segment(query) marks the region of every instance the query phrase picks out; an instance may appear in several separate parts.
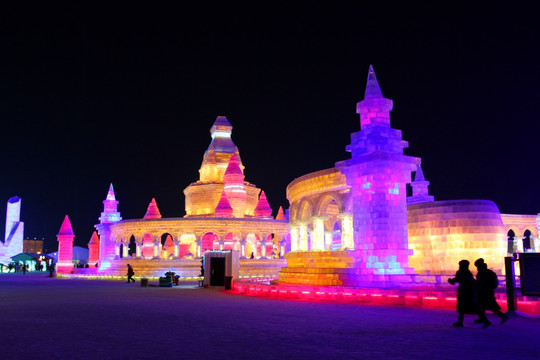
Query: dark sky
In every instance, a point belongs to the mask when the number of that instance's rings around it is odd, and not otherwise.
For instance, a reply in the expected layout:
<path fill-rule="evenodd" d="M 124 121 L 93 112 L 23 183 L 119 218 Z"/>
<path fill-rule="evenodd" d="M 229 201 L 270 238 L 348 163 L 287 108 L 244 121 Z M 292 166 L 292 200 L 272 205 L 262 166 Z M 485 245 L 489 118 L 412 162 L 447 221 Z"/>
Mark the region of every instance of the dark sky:
<path fill-rule="evenodd" d="M 21 196 L 26 238 L 45 238 L 48 251 L 57 248 L 56 235 L 66 213 L 70 216 L 76 236 L 75 245 L 86 245 L 103 207 L 102 202 L 112 181 L 123 218 L 141 218 L 153 196 L 165 218 L 184 216 L 183 189 L 198 178 L 198 169 L 210 140 L 209 130 L 217 115 L 226 115 L 233 126 L 233 138 L 243 158 L 246 179 L 264 190 L 275 213 L 280 205 L 287 209 L 286 186 L 296 177 L 329 167 L 349 156 L 345 149 L 351 133 L 360 130 L 355 104 L 362 99 L 369 65 L 373 64 L 385 98 L 393 99 L 392 128 L 401 129 L 410 146 L 405 153 L 422 158 L 424 173 L 437 200 L 476 198 L 494 200 L 503 213 L 535 214 L 540 211 L 540 189 L 538 181 L 540 79 L 538 5 L 510 5 L 506 7 L 465 2 L 461 5 L 422 5 L 410 2 L 367 4 L 343 2 L 333 5 L 258 2 L 245 6 L 205 2 L 199 7 L 140 5 L 131 3 L 83 6 L 74 2 L 66 5 L 26 4 L 1 9 L 0 101 L 1 141 L 0 210 L 11 196 Z"/>

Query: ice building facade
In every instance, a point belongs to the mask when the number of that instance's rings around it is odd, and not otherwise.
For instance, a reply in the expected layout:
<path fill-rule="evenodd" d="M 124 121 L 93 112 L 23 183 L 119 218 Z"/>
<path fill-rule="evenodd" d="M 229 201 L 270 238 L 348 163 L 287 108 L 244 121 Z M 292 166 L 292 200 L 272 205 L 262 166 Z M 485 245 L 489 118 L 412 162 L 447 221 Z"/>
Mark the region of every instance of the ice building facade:
<path fill-rule="evenodd" d="M 7 200 L 5 233 L 4 241 L 0 241 L 0 263 L 7 265 L 12 261 L 11 256 L 12 257 L 23 252 L 24 227 L 24 223 L 20 221 L 21 197 L 15 196 Z"/>
<path fill-rule="evenodd" d="M 152 199 L 143 218 L 126 220 L 122 219 L 112 184 L 104 201 L 104 209 L 96 226 L 97 234 L 93 234 L 89 244 L 91 265 L 96 260 L 100 272 L 111 274 L 124 274 L 128 262 L 136 269 L 138 275 L 157 275 L 172 270 L 183 276 L 198 276 L 200 271 L 200 258 L 206 250 L 237 250 L 241 257 L 241 276 L 275 274 L 285 263 L 284 256 L 288 240 L 289 226 L 281 207 L 275 219 L 263 191 L 244 179 L 244 167 L 238 149 L 232 140 L 232 127 L 226 117 L 219 115 L 210 130 L 211 142 L 203 157 L 198 180 L 192 183 L 184 190 L 186 215 L 182 218 L 163 218 L 156 201 Z"/>
<path fill-rule="evenodd" d="M 501 273 L 505 254 L 536 249 L 540 222 L 540 215 L 503 215 L 492 201 L 484 200 L 464 200 L 436 201 L 428 192 L 429 181 L 425 180 L 420 158 L 404 155 L 403 151 L 409 144 L 401 138 L 401 131 L 390 128 L 391 100 L 384 98 L 373 69 L 370 66 L 364 99 L 357 104 L 361 131 L 351 134 L 351 144 L 346 147 L 352 158 L 336 163 L 336 167 L 307 174 L 292 181 L 287 188 L 287 198 L 290 203 L 291 253 L 287 254 L 287 267 L 280 271 L 279 280 L 285 283 L 320 285 L 385 285 L 395 282 L 409 282 L 413 274 L 454 274 L 459 259 L 467 259 L 473 263 L 476 258 L 483 257 L 490 266 Z M 407 197 L 407 184 L 411 186 L 411 195 Z"/>

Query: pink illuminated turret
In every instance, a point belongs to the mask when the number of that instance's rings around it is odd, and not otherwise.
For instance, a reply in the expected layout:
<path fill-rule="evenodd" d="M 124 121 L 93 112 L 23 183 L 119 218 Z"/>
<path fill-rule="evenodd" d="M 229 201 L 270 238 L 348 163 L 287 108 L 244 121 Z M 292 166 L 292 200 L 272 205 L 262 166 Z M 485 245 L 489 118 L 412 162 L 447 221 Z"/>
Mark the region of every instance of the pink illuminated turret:
<path fill-rule="evenodd" d="M 68 215 L 66 215 L 57 236 L 57 240 L 59 244 L 58 251 L 57 272 L 62 273 L 71 273 L 73 268 L 73 264 L 72 260 L 73 254 L 73 241 L 75 236 Z"/>
<path fill-rule="evenodd" d="M 434 201 L 434 197 L 430 195 L 428 191 L 429 181 L 426 181 L 421 167 L 419 164 L 417 167 L 415 175 L 414 180 L 411 184 L 412 188 L 412 197 L 407 197 L 407 204 L 413 204 L 426 202 L 430 202 Z"/>
<path fill-rule="evenodd" d="M 244 184 L 244 175 L 237 159 L 233 153 L 230 158 L 227 168 L 224 174 L 224 191 L 226 194 L 229 202 L 233 209 L 233 215 L 237 218 L 243 218 L 244 216 L 246 205 L 246 192 Z"/>
<path fill-rule="evenodd" d="M 270 207 L 265 194 L 262 190 L 260 195 L 259 200 L 255 209 L 255 216 L 258 217 L 267 217 L 265 218 L 271 217 L 272 213 L 272 211 L 271 207 Z"/>
<path fill-rule="evenodd" d="M 99 261 L 99 247 L 100 241 L 96 231 L 94 231 L 88 244 L 89 252 L 89 258 L 88 263 L 93 265 Z"/>
<path fill-rule="evenodd" d="M 103 202 L 104 205 L 104 209 L 99 219 L 101 223 L 109 223 L 116 222 L 122 220 L 120 214 L 117 210 L 117 206 L 119 202 L 116 200 L 112 183 L 111 182 L 106 198 Z"/>
<path fill-rule="evenodd" d="M 278 220 L 286 220 L 286 217 L 285 219 L 283 208 L 280 206 L 278 210 L 278 212 L 275 219 Z"/>
<path fill-rule="evenodd" d="M 149 205 L 148 206 L 147 211 L 144 217 L 144 219 L 159 219 L 162 217 L 157 205 L 155 198 L 152 198 L 152 199 Z"/>
<path fill-rule="evenodd" d="M 232 217 L 233 215 L 233 209 L 230 204 L 227 198 L 225 191 L 223 191 L 219 202 L 215 209 L 215 216 L 220 217 Z"/>

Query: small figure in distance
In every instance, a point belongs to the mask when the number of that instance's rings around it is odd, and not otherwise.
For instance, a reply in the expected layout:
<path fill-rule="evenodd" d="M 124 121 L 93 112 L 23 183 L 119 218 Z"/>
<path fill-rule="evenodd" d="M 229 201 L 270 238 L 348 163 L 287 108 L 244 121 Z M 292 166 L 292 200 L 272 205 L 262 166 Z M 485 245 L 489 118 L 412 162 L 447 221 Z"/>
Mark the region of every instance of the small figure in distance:
<path fill-rule="evenodd" d="M 131 281 L 135 282 L 134 278 L 133 280 L 133 275 L 135 274 L 133 269 L 131 265 L 129 264 L 127 264 L 128 269 L 127 274 L 127 283 L 129 283 Z"/>
<path fill-rule="evenodd" d="M 478 287 L 478 300 L 481 312 L 485 318 L 485 310 L 489 310 L 501 318 L 500 324 L 504 324 L 509 318 L 509 316 L 501 311 L 501 307 L 497 303 L 494 292 L 499 285 L 496 273 L 489 269 L 483 258 L 478 258 L 474 264 L 477 268 L 477 276 L 476 276 Z M 479 318 L 474 321 L 480 323 L 484 322 L 481 314 Z"/>
<path fill-rule="evenodd" d="M 250 259 L 254 259 L 254 252 L 252 252 L 250 258 Z"/>
<path fill-rule="evenodd" d="M 452 325 L 458 327 L 463 327 L 464 314 L 478 314 L 482 320 L 483 324 L 483 328 L 489 327 L 490 323 L 482 312 L 478 309 L 477 296 L 476 281 L 469 269 L 469 260 L 461 260 L 459 263 L 459 269 L 456 273 L 455 277 L 448 279 L 448 282 L 453 285 L 459 282 L 459 286 L 457 290 L 457 303 L 458 321 Z"/>

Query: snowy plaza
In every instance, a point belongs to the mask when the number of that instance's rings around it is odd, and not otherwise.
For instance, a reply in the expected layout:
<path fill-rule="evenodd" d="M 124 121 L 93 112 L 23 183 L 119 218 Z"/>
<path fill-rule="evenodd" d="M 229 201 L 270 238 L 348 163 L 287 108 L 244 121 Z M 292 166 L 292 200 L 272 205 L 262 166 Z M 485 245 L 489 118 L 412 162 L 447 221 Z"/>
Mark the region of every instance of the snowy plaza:
<path fill-rule="evenodd" d="M 0 318 L 0 331 L 5 335 L 1 358 L 8 359 L 35 357 L 41 359 L 152 359 L 156 358 L 207 359 L 362 359 L 459 359 L 487 358 L 492 359 L 537 359 L 536 334 L 540 333 L 540 319 L 536 317 L 515 316 L 502 326 L 493 315 L 488 315 L 494 324 L 484 330 L 474 323 L 474 316 L 465 316 L 465 328 L 455 328 L 451 325 L 456 319 L 456 311 L 427 309 L 399 306 L 384 306 L 265 298 L 237 295 L 224 291 L 222 287 L 205 289 L 192 282 L 172 288 L 141 287 L 140 283 L 128 284 L 122 281 L 113 281 L 49 278 L 42 274 L 1 274 L 0 279 L 0 302 L 3 308 Z"/>

